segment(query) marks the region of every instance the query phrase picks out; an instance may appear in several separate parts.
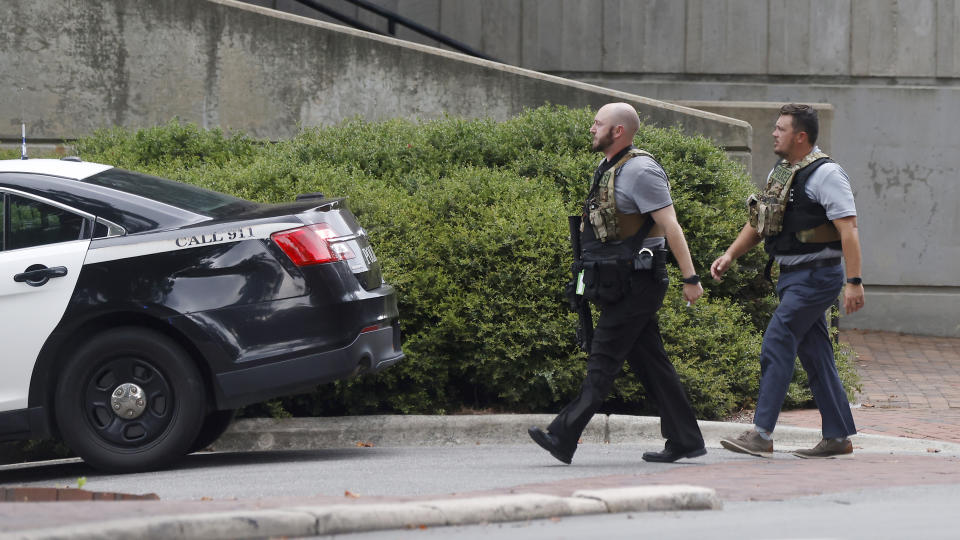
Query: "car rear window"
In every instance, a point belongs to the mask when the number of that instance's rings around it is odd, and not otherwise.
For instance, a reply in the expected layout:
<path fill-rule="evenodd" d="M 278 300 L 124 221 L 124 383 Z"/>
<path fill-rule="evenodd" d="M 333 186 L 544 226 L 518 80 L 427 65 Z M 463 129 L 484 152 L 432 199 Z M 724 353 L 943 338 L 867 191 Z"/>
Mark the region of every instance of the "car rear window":
<path fill-rule="evenodd" d="M 239 210 L 257 205 L 248 201 L 218 192 L 171 180 L 131 171 L 113 168 L 81 180 L 86 183 L 109 188 L 150 199 L 195 213 L 215 217 L 222 217 Z"/>

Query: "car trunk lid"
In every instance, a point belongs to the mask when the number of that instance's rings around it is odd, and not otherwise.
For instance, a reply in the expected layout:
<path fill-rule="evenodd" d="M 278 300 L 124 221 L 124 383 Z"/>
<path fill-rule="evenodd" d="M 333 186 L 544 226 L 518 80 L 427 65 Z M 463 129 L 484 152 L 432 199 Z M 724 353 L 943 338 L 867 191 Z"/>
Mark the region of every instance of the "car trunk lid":
<path fill-rule="evenodd" d="M 351 271 L 365 289 L 370 290 L 380 287 L 383 283 L 381 267 L 367 234 L 344 203 L 344 199 L 305 198 L 293 203 L 282 205 L 286 208 L 299 210 L 295 215 L 310 228 L 319 233 L 329 246 L 329 250 L 350 267 Z"/>

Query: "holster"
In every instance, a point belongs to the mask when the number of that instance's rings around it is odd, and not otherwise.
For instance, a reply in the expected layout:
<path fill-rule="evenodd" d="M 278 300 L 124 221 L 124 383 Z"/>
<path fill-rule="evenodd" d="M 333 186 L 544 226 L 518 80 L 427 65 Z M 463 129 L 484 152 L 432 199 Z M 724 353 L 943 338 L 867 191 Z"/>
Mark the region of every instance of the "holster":
<path fill-rule="evenodd" d="M 642 248 L 634 258 L 633 263 L 634 270 L 653 270 L 655 279 L 666 283 L 670 282 L 666 270 L 667 249 L 658 249 Z"/>
<path fill-rule="evenodd" d="M 654 250 L 654 265 L 653 269 L 654 273 L 654 278 L 665 285 L 669 285 L 669 277 L 667 271 L 666 263 L 668 250 L 666 249 Z"/>

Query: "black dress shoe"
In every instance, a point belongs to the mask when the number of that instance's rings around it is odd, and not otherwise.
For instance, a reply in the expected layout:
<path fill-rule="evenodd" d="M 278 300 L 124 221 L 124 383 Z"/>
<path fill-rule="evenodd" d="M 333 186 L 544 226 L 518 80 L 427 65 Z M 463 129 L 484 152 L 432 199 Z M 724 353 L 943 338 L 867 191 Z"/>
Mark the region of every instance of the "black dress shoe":
<path fill-rule="evenodd" d="M 571 464 L 573 452 L 563 449 L 559 439 L 553 435 L 540 429 L 539 427 L 533 426 L 528 429 L 528 433 L 533 440 L 541 447 L 548 451 L 553 457 L 566 464 Z"/>
<path fill-rule="evenodd" d="M 642 456 L 642 460 L 649 462 L 658 462 L 671 463 L 683 458 L 693 458 L 705 455 L 707 453 L 706 448 L 702 447 L 688 451 L 679 451 L 666 448 L 659 452 L 645 452 Z"/>

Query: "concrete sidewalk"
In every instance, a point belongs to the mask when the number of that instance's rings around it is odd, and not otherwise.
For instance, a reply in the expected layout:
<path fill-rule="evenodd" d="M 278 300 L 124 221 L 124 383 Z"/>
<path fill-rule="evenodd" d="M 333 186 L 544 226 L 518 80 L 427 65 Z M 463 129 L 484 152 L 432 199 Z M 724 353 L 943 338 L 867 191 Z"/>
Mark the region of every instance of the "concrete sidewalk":
<path fill-rule="evenodd" d="M 305 450 L 324 448 L 350 448 L 367 445 L 381 447 L 533 444 L 526 433 L 530 425 L 546 426 L 554 416 L 543 414 L 495 414 L 490 415 L 435 416 L 425 415 L 388 415 L 320 418 L 258 419 L 239 420 L 210 448 L 215 452 L 234 452 Z M 619 415 L 596 415 L 588 424 L 580 439 L 581 444 L 617 444 L 647 441 L 654 445 L 662 444 L 659 419 L 654 417 Z M 960 443 L 869 434 L 854 435 L 855 448 L 862 452 L 916 454 L 935 452 L 960 457 Z M 776 449 L 783 452 L 812 447 L 821 439 L 820 429 L 779 425 L 775 433 Z M 745 429 L 743 424 L 728 422 L 698 421 L 707 447 L 720 449 L 720 438 L 734 437 Z"/>

